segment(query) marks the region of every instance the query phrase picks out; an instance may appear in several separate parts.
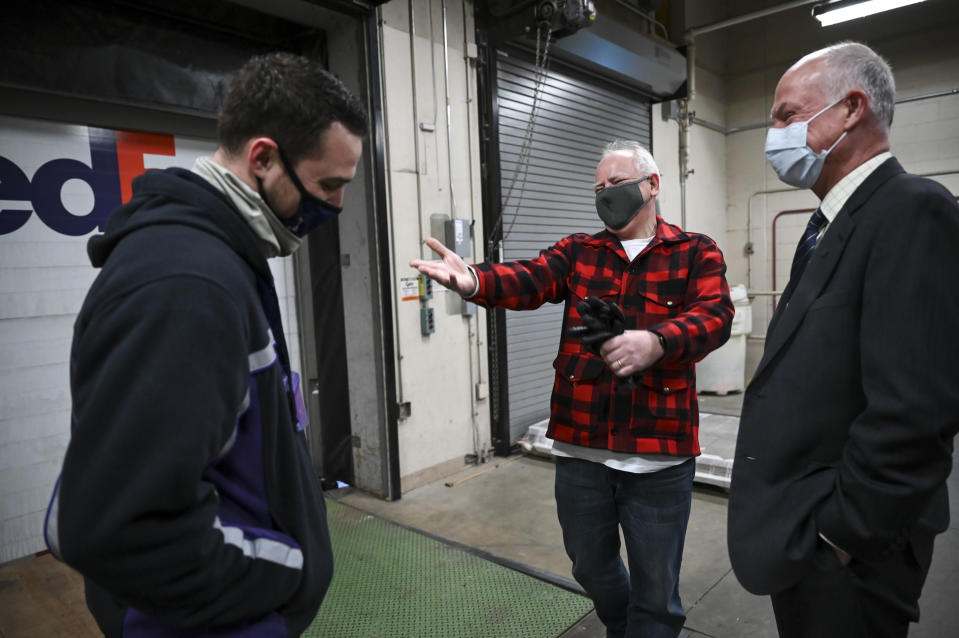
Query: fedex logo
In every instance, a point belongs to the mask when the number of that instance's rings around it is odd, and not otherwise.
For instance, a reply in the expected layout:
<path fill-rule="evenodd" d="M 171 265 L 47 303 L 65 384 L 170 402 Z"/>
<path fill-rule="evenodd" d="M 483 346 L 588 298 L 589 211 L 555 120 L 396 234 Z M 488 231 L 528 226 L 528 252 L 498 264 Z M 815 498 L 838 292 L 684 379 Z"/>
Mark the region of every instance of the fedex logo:
<path fill-rule="evenodd" d="M 132 180 L 146 170 L 144 155 L 176 156 L 174 135 L 96 128 L 86 128 L 88 133 L 90 157 L 89 162 L 63 157 L 51 159 L 41 164 L 31 176 L 8 156 L 16 149 L 5 150 L 0 147 L 0 236 L 13 233 L 25 225 L 33 213 L 50 229 L 63 235 L 82 236 L 98 229 L 103 230 L 111 213 L 132 196 Z M 76 192 L 78 186 L 71 180 L 78 180 L 86 184 L 92 192 L 92 209 L 89 205 L 89 196 L 83 197 L 80 205 L 68 198 L 67 191 Z M 56 135 L 36 141 L 36 149 L 57 148 Z M 176 164 L 189 166 L 182 157 Z"/>

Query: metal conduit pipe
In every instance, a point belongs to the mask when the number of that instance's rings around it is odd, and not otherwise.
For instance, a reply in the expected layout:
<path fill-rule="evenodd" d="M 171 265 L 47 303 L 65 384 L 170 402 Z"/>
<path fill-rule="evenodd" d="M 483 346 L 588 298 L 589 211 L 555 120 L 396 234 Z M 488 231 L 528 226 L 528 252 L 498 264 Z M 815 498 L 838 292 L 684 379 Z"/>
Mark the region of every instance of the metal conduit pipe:
<path fill-rule="evenodd" d="M 734 127 L 727 128 L 722 125 L 698 118 L 694 116 L 690 119 L 691 123 L 697 124 L 714 131 L 727 135 L 755 129 L 767 128 L 772 125 L 772 121 L 768 120 L 761 122 Z M 894 104 L 901 104 L 946 96 L 959 94 L 959 88 L 945 90 L 921 95 L 907 97 L 896 100 Z"/>
<path fill-rule="evenodd" d="M 771 284 L 773 311 L 775 313 L 776 305 L 776 297 L 780 295 L 782 291 L 776 291 L 776 259 L 777 255 L 776 244 L 776 224 L 780 217 L 787 215 L 803 214 L 810 215 L 817 208 L 804 208 L 800 209 L 791 209 L 781 211 L 774 216 L 772 223 L 772 236 L 771 241 L 772 245 L 771 266 Z M 748 285 L 747 287 L 747 295 L 748 293 Z"/>
<path fill-rule="evenodd" d="M 773 218 L 771 233 L 771 241 L 772 247 L 770 275 L 771 285 L 771 290 L 750 290 L 747 284 L 747 293 L 749 297 L 762 296 L 768 296 L 773 297 L 773 311 L 775 311 L 776 303 L 775 297 L 780 296 L 784 291 L 776 289 L 776 269 L 777 245 L 776 240 L 777 228 L 776 224 L 780 217 L 788 215 L 801 214 L 810 215 L 816 208 L 802 208 L 798 209 L 791 209 L 779 211 Z M 919 175 L 928 178 L 933 177 L 959 174 L 959 170 L 950 170 L 946 171 L 938 171 L 923 173 Z M 959 201 L 959 194 L 955 198 Z"/>
<path fill-rule="evenodd" d="M 675 117 L 680 129 L 679 169 L 680 173 L 681 205 L 681 220 L 684 228 L 686 213 L 685 181 L 688 158 L 687 132 L 689 126 L 694 123 L 725 135 L 769 127 L 771 122 L 767 121 L 729 128 L 690 115 L 688 109 L 689 101 L 695 97 L 695 60 L 696 56 L 695 37 L 701 35 L 719 30 L 816 2 L 822 0 L 796 0 L 703 26 L 690 28 L 686 31 L 685 40 L 687 47 L 687 97 L 680 101 L 680 116 Z M 751 289 L 751 261 L 752 253 L 751 230 L 751 206 L 754 196 L 795 191 L 800 189 L 773 189 L 753 192 L 747 200 L 747 212 L 746 229 L 747 239 L 745 249 L 747 260 L 747 290 Z M 959 89 L 951 89 L 943 91 L 898 99 L 897 104 L 959 94 Z M 749 292 L 756 295 L 771 296 L 780 294 L 773 290 Z M 931 173 L 923 176 L 954 174 L 957 170 L 937 173 Z"/>
<path fill-rule="evenodd" d="M 628 9 L 648 22 L 654 27 L 654 32 L 657 25 L 662 31 L 662 36 L 663 40 L 668 42 L 669 39 L 665 25 L 651 17 L 636 7 L 622 0 L 616 0 L 617 3 Z"/>
<path fill-rule="evenodd" d="M 681 213 L 681 222 L 680 227 L 686 229 L 686 183 L 687 179 L 684 163 L 681 158 L 680 163 L 680 170 L 679 177 L 680 181 Z M 680 147 L 679 152 L 681 156 L 686 153 L 686 127 L 680 124 L 679 137 L 679 143 Z"/>
<path fill-rule="evenodd" d="M 687 93 L 686 100 L 692 100 L 695 96 L 695 66 L 696 50 L 695 39 L 691 34 L 687 33 L 686 37 L 687 53 L 686 61 L 687 69 Z"/>
<path fill-rule="evenodd" d="M 695 76 L 693 71 L 695 67 L 695 38 L 700 35 L 712 32 L 771 15 L 822 0 L 797 0 L 778 5 L 707 25 L 691 28 L 686 31 L 685 40 L 687 47 L 687 61 L 688 75 L 687 79 L 688 99 L 692 99 L 695 95 Z"/>
<path fill-rule="evenodd" d="M 394 321 L 393 327 L 394 331 L 393 340 L 396 361 L 395 370 L 395 383 L 397 396 L 396 400 L 398 404 L 404 404 L 405 398 L 403 372 L 403 357 L 402 342 L 398 330 L 399 321 Z M 414 9 L 414 0 L 409 0 L 410 57 L 411 71 L 411 81 L 413 88 L 413 124 L 415 129 L 417 122 L 417 104 L 415 93 L 416 82 Z M 420 212 L 422 207 L 421 178 L 419 172 L 419 147 L 418 142 L 415 146 L 417 206 L 417 211 Z M 400 317 L 399 307 L 400 303 L 399 295 L 392 295 L 392 312 L 394 317 Z M 390 251 L 395 255 L 397 251 L 395 233 L 390 233 Z M 377 53 L 380 57 L 381 69 L 385 63 L 385 47 L 381 46 Z M 418 213 L 418 221 L 419 237 L 423 237 L 423 230 L 422 215 Z M 422 243 L 420 249 L 420 258 L 425 258 Z M 386 172 L 387 180 L 389 180 L 389 171 Z M 385 104 L 386 98 L 385 94 L 383 98 Z"/>
<path fill-rule="evenodd" d="M 903 98 L 895 101 L 896 104 L 899 104 L 945 96 L 959 94 L 959 88 L 955 88 L 938 92 Z"/>
<path fill-rule="evenodd" d="M 721 125 L 713 123 L 709 121 L 700 119 L 700 118 L 694 116 L 690 118 L 690 123 L 697 124 L 706 128 L 723 134 L 728 135 L 727 129 Z"/>
<path fill-rule="evenodd" d="M 448 36 L 447 15 L 446 0 L 442 0 L 441 6 L 442 10 L 445 88 L 447 131 L 448 167 L 448 181 L 451 211 L 450 219 L 457 219 L 457 214 L 456 203 L 453 185 L 453 172 L 452 127 L 449 73 L 449 59 Z"/>
<path fill-rule="evenodd" d="M 746 237 L 746 244 L 744 247 L 744 252 L 747 262 L 747 273 L 746 282 L 747 290 L 752 287 L 752 281 L 751 277 L 752 271 L 752 255 L 754 254 L 753 245 L 751 239 L 751 207 L 753 198 L 759 195 L 766 195 L 790 192 L 798 192 L 802 189 L 794 188 L 780 188 L 757 191 L 751 194 L 747 200 Z M 765 216 L 763 222 L 763 232 L 762 234 L 764 241 L 766 237 L 765 224 Z"/>
<path fill-rule="evenodd" d="M 751 194 L 747 200 L 747 214 L 745 227 L 746 233 L 746 243 L 743 250 L 747 260 L 747 271 L 746 284 L 748 290 L 752 284 L 751 277 L 751 263 L 753 252 L 753 245 L 751 239 L 751 207 L 754 197 L 761 195 L 779 194 L 789 192 L 797 192 L 803 189 L 791 188 L 779 188 L 756 191 Z M 906 98 L 895 103 L 909 102 L 954 94 L 959 94 L 959 88 L 945 91 Z M 959 173 L 959 171 L 942 171 L 921 174 L 925 177 L 932 177 Z M 764 218 L 763 231 L 764 241 L 766 236 Z"/>
<path fill-rule="evenodd" d="M 707 25 L 691 28 L 686 32 L 694 37 L 700 35 L 723 29 L 791 9 L 816 2 L 820 2 L 823 0 L 795 0 L 791 2 L 788 2 L 720 21 Z"/>
<path fill-rule="evenodd" d="M 454 186 L 453 165 L 453 146 L 452 142 L 453 130 L 450 85 L 449 49 L 448 34 L 448 20 L 446 0 L 441 1 L 443 32 L 444 71 L 447 127 L 447 154 L 448 184 L 451 210 L 450 215 L 451 220 L 457 219 L 457 210 Z M 479 330 L 473 330 L 471 319 L 467 318 L 467 342 L 471 426 L 474 451 L 473 456 L 475 463 L 484 463 L 486 459 L 486 454 L 481 442 L 481 436 L 479 430 L 477 399 L 475 388 L 480 375 L 475 369 L 482 365 L 478 358 L 474 362 L 472 349 L 474 337 L 479 342 Z M 463 47 L 465 53 L 466 47 L 466 31 L 465 10 L 464 6 L 464 20 L 463 24 L 464 38 Z M 469 75 L 469 61 L 464 57 L 467 75 Z M 476 324 L 478 329 L 479 322 L 477 318 Z"/>
<path fill-rule="evenodd" d="M 688 167 L 688 128 L 690 124 L 696 124 L 708 129 L 727 135 L 771 126 L 772 122 L 768 121 L 730 128 L 687 114 L 688 102 L 680 99 L 680 114 L 670 119 L 676 120 L 680 128 L 679 154 L 681 201 L 681 224 L 685 228 L 685 190 Z M 746 239 L 744 250 L 747 260 L 747 273 L 746 282 L 747 288 L 751 288 L 751 258 L 752 254 L 751 227 L 751 209 L 753 198 L 757 196 L 798 191 L 795 187 L 754 191 L 747 200 Z M 901 104 L 954 95 L 959 95 L 959 87 L 945 90 L 897 99 L 894 104 Z M 922 176 L 931 176 L 954 173 L 951 170 L 943 173 L 931 173 Z"/>
<path fill-rule="evenodd" d="M 688 133 L 690 120 L 687 100 L 680 100 L 679 116 L 677 118 L 679 125 L 678 155 L 679 165 L 679 173 L 681 204 L 681 222 L 680 227 L 686 229 L 686 184 L 688 176 L 692 171 L 688 169 Z"/>
<path fill-rule="evenodd" d="M 470 376 L 471 412 L 475 455 L 477 463 L 486 463 L 491 452 L 488 447 L 483 445 L 480 430 L 478 402 L 482 399 L 478 391 L 479 386 L 484 383 L 482 363 L 484 354 L 480 328 L 481 324 L 479 312 L 475 312 L 467 317 Z M 472 106 L 475 102 L 469 87 L 474 86 L 475 62 L 469 55 L 470 44 L 468 35 L 472 30 L 466 27 L 470 24 L 468 16 L 467 2 L 461 2 L 462 11 L 464 66 L 466 77 L 466 106 L 467 130 L 466 141 L 469 149 L 468 158 L 474 158 L 471 132 L 477 130 L 472 121 Z M 473 250 L 477 251 L 476 235 L 472 230 L 475 219 L 474 171 L 470 162 L 468 185 L 469 187 L 468 208 L 470 212 L 471 244 Z"/>
<path fill-rule="evenodd" d="M 409 7 L 410 61 L 410 69 L 412 92 L 412 105 L 413 127 L 414 131 L 418 131 L 419 117 L 418 101 L 416 96 L 417 88 L 416 57 L 415 51 L 416 45 L 415 10 L 414 6 L 415 0 L 409 0 Z M 414 160 L 416 164 L 416 184 L 419 237 L 423 238 L 424 232 L 422 214 L 422 177 L 420 169 L 420 146 L 418 136 L 414 144 Z M 421 242 L 420 247 L 420 259 L 426 259 L 426 250 Z"/>
<path fill-rule="evenodd" d="M 683 102 L 688 106 L 683 109 L 684 117 L 680 124 L 680 158 L 679 163 L 681 199 L 681 224 L 685 229 L 686 208 L 685 193 L 688 162 L 688 129 L 692 121 L 689 116 L 688 104 L 695 96 L 695 63 L 696 53 L 695 40 L 696 36 L 722 29 L 817 1 L 818 0 L 798 0 L 786 3 L 708 25 L 688 29 L 685 36 L 685 42 L 687 46 L 687 97 Z"/>

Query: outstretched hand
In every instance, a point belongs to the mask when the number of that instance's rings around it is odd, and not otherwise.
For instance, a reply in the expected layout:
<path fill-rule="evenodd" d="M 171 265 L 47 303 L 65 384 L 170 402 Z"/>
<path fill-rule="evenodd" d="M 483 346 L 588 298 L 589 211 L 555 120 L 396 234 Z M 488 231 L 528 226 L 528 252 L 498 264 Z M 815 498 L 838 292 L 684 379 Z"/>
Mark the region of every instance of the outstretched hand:
<path fill-rule="evenodd" d="M 441 260 L 435 261 L 415 259 L 410 261 L 410 266 L 447 288 L 456 292 L 465 297 L 471 294 L 476 286 L 476 282 L 467 265 L 461 257 L 434 238 L 428 237 L 425 241 L 426 245 L 441 256 Z"/>

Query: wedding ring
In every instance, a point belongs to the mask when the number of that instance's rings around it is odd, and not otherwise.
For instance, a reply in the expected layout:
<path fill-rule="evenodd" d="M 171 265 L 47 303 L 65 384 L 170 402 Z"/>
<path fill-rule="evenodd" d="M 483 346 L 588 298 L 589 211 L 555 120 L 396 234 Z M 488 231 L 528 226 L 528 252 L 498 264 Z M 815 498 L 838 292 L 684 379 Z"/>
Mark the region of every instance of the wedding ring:
<path fill-rule="evenodd" d="M 622 362 L 621 359 L 617 359 L 616 363 L 618 368 L 622 368 L 624 367 Z"/>

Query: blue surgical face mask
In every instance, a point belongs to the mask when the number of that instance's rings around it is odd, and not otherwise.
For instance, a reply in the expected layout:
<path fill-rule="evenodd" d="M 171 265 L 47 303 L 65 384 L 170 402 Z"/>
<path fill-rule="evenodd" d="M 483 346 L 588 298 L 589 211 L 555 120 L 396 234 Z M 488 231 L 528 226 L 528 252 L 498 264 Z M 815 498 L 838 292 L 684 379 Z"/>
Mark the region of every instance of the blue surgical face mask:
<path fill-rule="evenodd" d="M 301 238 L 308 234 L 324 223 L 336 217 L 342 211 L 342 207 L 338 207 L 308 192 L 303 185 L 282 149 L 278 146 L 278 154 L 286 172 L 301 196 L 301 200 L 296 212 L 291 218 L 283 218 L 277 215 L 283 224 L 294 234 Z M 260 183 L 261 197 L 266 201 L 265 194 Z"/>
<path fill-rule="evenodd" d="M 807 144 L 808 124 L 824 112 L 844 100 L 845 96 L 827 106 L 805 121 L 792 123 L 782 128 L 770 128 L 767 133 L 765 152 L 767 159 L 779 178 L 786 184 L 800 188 L 810 188 L 816 183 L 828 155 L 847 134 L 845 130 L 832 146 L 816 154 Z"/>

